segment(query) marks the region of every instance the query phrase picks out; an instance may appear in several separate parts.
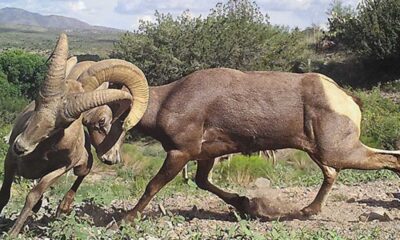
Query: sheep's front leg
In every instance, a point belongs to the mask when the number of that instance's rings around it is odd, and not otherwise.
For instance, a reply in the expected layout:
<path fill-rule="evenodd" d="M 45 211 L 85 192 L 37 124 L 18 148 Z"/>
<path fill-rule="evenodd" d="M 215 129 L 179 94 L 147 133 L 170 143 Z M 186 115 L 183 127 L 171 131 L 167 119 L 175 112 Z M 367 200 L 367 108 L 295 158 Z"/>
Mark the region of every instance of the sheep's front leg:
<path fill-rule="evenodd" d="M 65 195 L 63 199 L 58 207 L 56 214 L 56 218 L 63 214 L 67 214 L 71 211 L 71 207 L 72 203 L 74 200 L 77 190 L 84 179 L 90 172 L 91 169 L 93 165 L 93 156 L 91 152 L 91 148 L 89 136 L 85 133 L 85 146 L 87 157 L 87 161 L 86 161 L 82 164 L 74 167 L 74 173 L 77 177 L 78 176 L 74 183 L 70 189 Z"/>
<path fill-rule="evenodd" d="M 132 221 L 136 218 L 138 213 L 143 211 L 150 201 L 155 195 L 158 191 L 174 178 L 183 168 L 190 158 L 189 154 L 177 150 L 173 150 L 168 152 L 166 159 L 163 164 L 161 168 L 154 178 L 148 184 L 144 193 L 134 208 L 128 212 L 124 219 L 126 221 Z"/>
<path fill-rule="evenodd" d="M 74 200 L 77 190 L 84 179 L 89 173 L 92 167 L 93 162 L 93 158 L 92 154 L 89 154 L 89 156 L 88 163 L 74 168 L 74 174 L 78 176 L 74 183 L 70 189 L 65 195 L 57 210 L 56 215 L 58 217 L 63 214 L 67 214 L 71 211 L 71 207 L 72 203 Z"/>
<path fill-rule="evenodd" d="M 24 224 L 26 220 L 31 214 L 32 209 L 39 200 L 43 194 L 45 190 L 57 180 L 60 176 L 66 172 L 66 168 L 64 167 L 52 172 L 44 176 L 39 182 L 36 186 L 34 186 L 27 196 L 25 204 L 19 216 L 11 229 L 10 228 L 9 235 L 12 236 L 17 236 Z"/>
<path fill-rule="evenodd" d="M 8 202 L 10 198 L 11 187 L 15 176 L 16 166 L 12 164 L 10 156 L 10 152 L 9 152 L 5 160 L 4 169 L 4 177 L 2 186 L 0 192 L 0 213 L 1 213 L 3 209 Z"/>

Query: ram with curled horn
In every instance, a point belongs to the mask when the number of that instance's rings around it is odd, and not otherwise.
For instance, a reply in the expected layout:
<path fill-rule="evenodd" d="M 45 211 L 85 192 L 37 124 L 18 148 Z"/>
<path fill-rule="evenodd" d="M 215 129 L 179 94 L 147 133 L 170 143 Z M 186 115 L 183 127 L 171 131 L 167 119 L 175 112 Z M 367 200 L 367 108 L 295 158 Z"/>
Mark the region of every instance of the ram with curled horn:
<path fill-rule="evenodd" d="M 331 79 L 320 74 L 312 73 L 301 74 L 278 72 L 245 72 L 224 68 L 216 68 L 197 71 L 179 80 L 164 86 L 150 87 L 148 108 L 135 129 L 160 141 L 167 154 L 164 164 L 147 186 L 144 193 L 134 208 L 127 213 L 124 220 L 131 221 L 142 211 L 159 190 L 175 177 L 190 159 L 198 162 L 195 181 L 198 186 L 213 193 L 243 213 L 268 218 L 262 202 L 222 190 L 208 180 L 208 176 L 213 166 L 215 157 L 237 152 L 248 153 L 269 149 L 295 148 L 307 152 L 320 168 L 324 177 L 322 185 L 315 198 L 308 206 L 281 217 L 302 218 L 319 213 L 340 171 L 344 169 L 360 169 L 364 170 L 389 169 L 399 174 L 400 170 L 400 151 L 389 151 L 370 148 L 359 142 L 360 132 L 361 113 L 358 99 L 346 93 Z M 112 153 L 119 150 L 123 142 L 125 131 L 106 131 L 110 129 L 122 129 L 120 121 L 116 121 L 110 126 L 106 126 L 102 129 L 90 128 L 88 133 L 92 136 L 92 143 L 98 152 L 104 152 L 103 157 L 112 160 Z M 120 139 L 111 149 L 102 149 L 111 139 Z M 99 117 L 88 118 L 88 124 L 96 125 L 100 121 Z"/>
<path fill-rule="evenodd" d="M 18 175 L 30 179 L 40 179 L 28 194 L 23 209 L 9 232 L 11 236 L 16 236 L 32 211 L 36 211 L 40 208 L 42 196 L 45 190 L 63 174 L 72 169 L 77 177 L 75 182 L 62 201 L 57 211 L 57 215 L 68 211 L 78 188 L 85 176 L 89 173 L 93 159 L 91 153 L 89 136 L 85 134 L 81 116 L 84 112 L 105 104 L 129 102 L 125 106 L 135 105 L 131 94 L 124 91 L 113 89 L 90 91 L 85 91 L 79 82 L 66 79 L 65 74 L 72 70 L 70 65 L 74 65 L 77 61 L 72 61 L 67 64 L 68 50 L 68 44 L 66 34 L 61 34 L 50 60 L 50 66 L 45 80 L 42 84 L 36 101 L 27 106 L 17 119 L 12 131 L 9 141 L 9 146 L 4 165 L 4 180 L 0 192 L 0 212 L 9 201 L 11 187 L 14 177 Z M 118 72 L 106 67 L 101 69 L 94 69 L 91 73 L 95 76 L 100 73 L 103 77 L 94 78 L 97 82 L 89 81 L 94 89 L 103 82 L 110 81 L 123 75 L 126 81 L 130 82 L 128 74 L 124 71 L 122 75 Z M 137 88 L 144 92 L 147 85 L 141 82 Z"/>

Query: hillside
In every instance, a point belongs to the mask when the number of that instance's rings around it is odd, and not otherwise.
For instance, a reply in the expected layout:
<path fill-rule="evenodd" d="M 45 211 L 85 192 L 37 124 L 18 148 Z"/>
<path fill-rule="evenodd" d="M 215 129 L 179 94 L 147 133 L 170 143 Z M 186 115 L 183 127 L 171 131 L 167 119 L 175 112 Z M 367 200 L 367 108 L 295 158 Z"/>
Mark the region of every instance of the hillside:
<path fill-rule="evenodd" d="M 8 7 L 0 9 L 0 24 L 10 26 L 20 25 L 27 26 L 34 26 L 43 28 L 47 28 L 65 30 L 69 29 L 74 30 L 87 30 L 114 31 L 118 32 L 122 30 L 117 29 L 98 26 L 93 26 L 87 23 L 77 19 L 63 16 L 55 15 L 49 15 L 47 16 L 36 13 L 30 12 L 23 9 L 17 8 L 10 8 Z"/>
<path fill-rule="evenodd" d="M 19 8 L 4 8 L 0 10 L 0 51 L 5 49 L 16 48 L 21 48 L 30 51 L 41 53 L 48 55 L 52 48 L 55 40 L 60 32 L 66 32 L 69 37 L 70 47 L 71 54 L 78 55 L 97 55 L 101 58 L 107 57 L 112 49 L 114 41 L 118 40 L 123 31 L 118 29 L 110 28 L 99 26 L 93 26 L 85 22 L 72 18 L 54 15 L 46 16 L 37 13 L 33 13 Z"/>

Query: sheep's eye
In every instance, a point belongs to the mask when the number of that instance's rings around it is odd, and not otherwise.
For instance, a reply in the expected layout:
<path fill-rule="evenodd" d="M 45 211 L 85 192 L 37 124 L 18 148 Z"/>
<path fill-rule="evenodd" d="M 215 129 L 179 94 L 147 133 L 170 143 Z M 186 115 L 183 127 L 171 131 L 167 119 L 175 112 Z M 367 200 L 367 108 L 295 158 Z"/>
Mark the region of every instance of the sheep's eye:
<path fill-rule="evenodd" d="M 101 118 L 99 121 L 99 126 L 104 126 L 105 122 L 105 118 Z"/>

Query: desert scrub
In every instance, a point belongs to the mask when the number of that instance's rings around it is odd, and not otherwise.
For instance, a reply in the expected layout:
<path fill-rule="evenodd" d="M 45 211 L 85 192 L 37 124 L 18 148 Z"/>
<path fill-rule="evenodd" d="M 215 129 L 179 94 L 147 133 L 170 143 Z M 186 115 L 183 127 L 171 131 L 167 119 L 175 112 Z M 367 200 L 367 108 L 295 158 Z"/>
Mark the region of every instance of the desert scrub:
<path fill-rule="evenodd" d="M 396 141 L 399 140 L 400 134 L 400 106 L 392 101 L 382 97 L 378 86 L 367 92 L 358 90 L 353 93 L 360 97 L 363 103 L 361 129 L 361 141 L 365 144 L 372 147 L 389 149 L 391 150 L 396 149 Z"/>
<path fill-rule="evenodd" d="M 400 79 L 397 79 L 397 80 L 385 83 L 380 86 L 380 88 L 381 90 L 386 92 L 395 93 L 400 92 Z"/>
<path fill-rule="evenodd" d="M 223 186 L 229 183 L 229 184 L 244 186 L 248 186 L 251 182 L 260 177 L 268 178 L 274 186 L 290 186 L 295 185 L 308 186 L 317 184 L 322 177 L 319 170 L 315 167 L 313 162 L 309 160 L 307 154 L 297 150 L 293 155 L 284 161 L 278 161 L 275 167 L 272 162 L 256 155 L 247 156 L 241 155 L 234 155 L 231 161 L 224 161 L 215 165 L 214 170 L 213 179 Z"/>
<path fill-rule="evenodd" d="M 297 151 L 282 159 L 278 159 L 277 164 L 274 166 L 271 161 L 255 155 L 251 156 L 235 155 L 231 161 L 225 161 L 217 164 L 214 168 L 213 179 L 218 185 L 231 187 L 238 186 L 246 187 L 257 178 L 262 177 L 269 179 L 272 185 L 280 187 L 297 186 L 313 186 L 321 184 L 323 179 L 323 175 L 318 167 L 308 156 L 305 152 Z M 389 170 L 370 171 L 356 170 L 344 170 L 339 173 L 338 182 L 349 185 L 364 182 L 379 180 L 383 180 L 394 179 L 396 176 Z"/>

